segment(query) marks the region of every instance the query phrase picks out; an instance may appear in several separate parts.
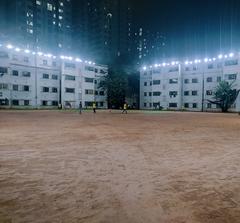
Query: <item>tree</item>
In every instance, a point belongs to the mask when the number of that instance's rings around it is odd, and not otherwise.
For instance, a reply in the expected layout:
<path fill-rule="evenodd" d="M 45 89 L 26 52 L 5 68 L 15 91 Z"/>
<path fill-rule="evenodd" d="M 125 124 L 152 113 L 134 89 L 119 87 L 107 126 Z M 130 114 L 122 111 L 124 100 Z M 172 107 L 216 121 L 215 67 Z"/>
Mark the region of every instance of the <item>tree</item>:
<path fill-rule="evenodd" d="M 234 82 L 230 83 L 226 81 L 221 81 L 214 92 L 214 100 L 208 100 L 210 103 L 218 105 L 222 110 L 222 112 L 228 112 L 229 108 L 233 105 L 237 98 L 240 91 L 240 90 L 234 89 L 234 85 L 233 87 Z"/>
<path fill-rule="evenodd" d="M 125 101 L 127 86 L 128 81 L 127 80 L 127 74 L 117 66 L 110 66 L 108 70 L 108 75 L 106 75 L 104 79 L 100 82 L 100 86 L 99 87 L 107 91 L 107 95 L 108 103 L 109 108 L 115 107 L 113 108 L 118 108 L 122 107 Z"/>

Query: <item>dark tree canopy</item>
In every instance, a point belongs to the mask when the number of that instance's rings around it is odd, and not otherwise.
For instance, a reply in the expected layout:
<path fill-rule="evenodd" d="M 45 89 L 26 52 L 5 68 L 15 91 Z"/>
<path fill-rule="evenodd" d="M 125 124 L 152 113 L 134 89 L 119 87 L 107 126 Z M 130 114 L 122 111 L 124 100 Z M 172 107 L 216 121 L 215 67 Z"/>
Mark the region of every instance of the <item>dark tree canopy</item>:
<path fill-rule="evenodd" d="M 234 82 L 232 83 L 230 83 L 226 81 L 221 81 L 214 92 L 214 100 L 207 100 L 211 103 L 218 105 L 222 110 L 222 112 L 226 112 L 229 110 L 236 100 L 240 91 L 240 90 L 234 89 Z"/>

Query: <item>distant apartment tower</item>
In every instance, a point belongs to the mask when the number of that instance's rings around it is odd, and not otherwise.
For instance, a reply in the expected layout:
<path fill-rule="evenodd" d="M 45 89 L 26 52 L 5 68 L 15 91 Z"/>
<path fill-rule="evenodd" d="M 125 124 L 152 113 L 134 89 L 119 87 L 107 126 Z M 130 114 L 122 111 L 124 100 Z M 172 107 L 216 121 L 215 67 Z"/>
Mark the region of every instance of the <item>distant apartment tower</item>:
<path fill-rule="evenodd" d="M 120 56 L 126 58 L 131 54 L 132 38 L 132 10 L 128 0 L 95 0 L 81 1 L 73 0 L 73 11 L 74 27 L 73 40 L 74 47 L 78 53 L 85 55 L 96 60 L 101 63 L 109 63 L 115 58 Z"/>
<path fill-rule="evenodd" d="M 32 49 L 45 50 L 50 50 L 54 52 L 65 51 L 69 50 L 71 46 L 71 36 L 72 24 L 71 20 L 72 12 L 71 0 L 21 0 L 23 1 L 15 0 L 8 1 L 4 0 L 1 0 L 0 7 L 4 14 L 1 15 L 1 20 L 0 24 L 1 30 L 0 40 L 3 42 L 8 42 Z"/>
<path fill-rule="evenodd" d="M 139 29 L 138 27 L 134 34 L 135 52 L 137 64 L 139 65 L 143 63 L 151 63 L 156 58 L 162 58 L 162 59 L 166 57 L 165 53 L 166 51 L 166 37 L 159 32 L 151 32 L 141 27 Z"/>

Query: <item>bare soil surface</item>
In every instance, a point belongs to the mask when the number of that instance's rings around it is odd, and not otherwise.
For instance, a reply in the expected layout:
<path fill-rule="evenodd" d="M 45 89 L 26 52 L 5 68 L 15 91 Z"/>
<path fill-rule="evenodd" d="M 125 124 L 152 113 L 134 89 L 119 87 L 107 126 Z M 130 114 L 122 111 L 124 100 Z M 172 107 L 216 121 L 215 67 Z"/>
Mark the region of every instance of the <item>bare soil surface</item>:
<path fill-rule="evenodd" d="M 167 112 L 154 113 L 148 112 L 132 112 L 126 115 L 119 112 L 98 111 L 95 115 L 89 112 L 80 115 L 75 112 L 47 111 L 0 111 L 0 223 L 7 223 L 181 223 L 235 223 L 240 222 L 240 116 L 233 114 L 222 114 Z"/>

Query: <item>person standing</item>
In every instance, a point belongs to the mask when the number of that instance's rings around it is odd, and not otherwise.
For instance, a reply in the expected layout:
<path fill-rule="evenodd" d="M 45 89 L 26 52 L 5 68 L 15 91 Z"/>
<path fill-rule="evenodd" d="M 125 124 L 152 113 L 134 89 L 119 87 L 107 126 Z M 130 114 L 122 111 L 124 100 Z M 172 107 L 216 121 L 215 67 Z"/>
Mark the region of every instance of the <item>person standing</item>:
<path fill-rule="evenodd" d="M 80 100 L 79 107 L 79 114 L 82 114 L 82 102 Z"/>
<path fill-rule="evenodd" d="M 93 113 L 96 113 L 96 102 L 93 102 Z"/>
<path fill-rule="evenodd" d="M 125 114 L 123 113 L 127 114 L 127 103 L 124 103 L 123 108 L 122 114 Z"/>

